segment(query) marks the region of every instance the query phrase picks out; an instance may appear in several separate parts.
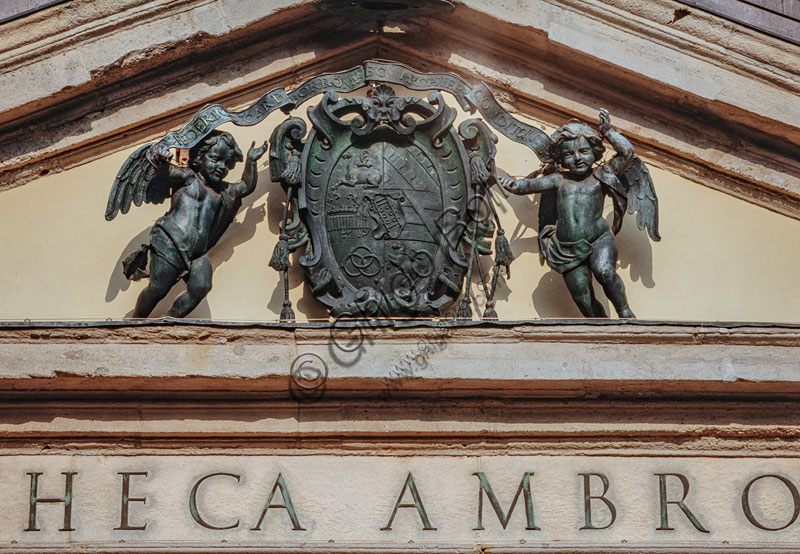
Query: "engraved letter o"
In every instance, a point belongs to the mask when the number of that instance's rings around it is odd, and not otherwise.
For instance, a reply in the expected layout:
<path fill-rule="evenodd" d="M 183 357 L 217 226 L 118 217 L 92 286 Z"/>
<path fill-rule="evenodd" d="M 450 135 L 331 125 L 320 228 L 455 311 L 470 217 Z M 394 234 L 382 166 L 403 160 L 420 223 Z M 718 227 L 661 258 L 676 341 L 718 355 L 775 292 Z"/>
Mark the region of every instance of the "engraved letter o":
<path fill-rule="evenodd" d="M 783 476 L 772 474 L 767 474 L 755 478 L 750 481 L 743 490 L 741 502 L 743 511 L 746 518 L 754 525 L 762 530 L 771 531 L 777 531 L 785 529 L 793 524 L 800 515 L 800 494 L 797 489 L 791 481 Z M 751 487 L 759 480 L 768 477 L 775 478 L 784 483 L 789 490 L 793 500 L 794 508 L 793 514 L 789 522 L 783 526 L 774 528 L 768 527 L 757 521 L 752 513 L 750 505 L 749 495 Z"/>

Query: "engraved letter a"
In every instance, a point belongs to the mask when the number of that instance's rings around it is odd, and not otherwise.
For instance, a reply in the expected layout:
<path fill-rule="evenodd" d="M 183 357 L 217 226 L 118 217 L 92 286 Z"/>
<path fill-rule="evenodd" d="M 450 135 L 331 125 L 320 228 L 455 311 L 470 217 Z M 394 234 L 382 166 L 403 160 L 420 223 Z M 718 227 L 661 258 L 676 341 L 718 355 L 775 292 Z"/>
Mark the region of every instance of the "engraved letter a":
<path fill-rule="evenodd" d="M 399 495 L 388 523 L 381 530 L 392 531 L 392 524 L 399 508 L 416 508 L 423 524 L 423 530 L 437 530 L 431 524 L 414 481 L 412 473 L 410 471 Z M 400 504 L 407 489 L 409 489 L 411 493 L 414 502 L 410 503 Z"/>

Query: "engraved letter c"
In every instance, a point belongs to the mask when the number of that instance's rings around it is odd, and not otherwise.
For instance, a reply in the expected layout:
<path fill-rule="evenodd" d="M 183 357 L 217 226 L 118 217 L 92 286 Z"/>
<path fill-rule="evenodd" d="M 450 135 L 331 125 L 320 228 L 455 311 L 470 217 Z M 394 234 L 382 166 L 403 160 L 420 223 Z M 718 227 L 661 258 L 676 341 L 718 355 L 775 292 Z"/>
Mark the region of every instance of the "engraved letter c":
<path fill-rule="evenodd" d="M 191 491 L 189 499 L 189 504 L 190 512 L 193 518 L 197 523 L 206 528 L 216 530 L 223 530 L 236 528 L 239 524 L 239 520 L 232 524 L 227 526 L 215 526 L 210 524 L 203 519 L 199 513 L 197 505 L 197 493 L 200 486 L 203 482 L 209 478 L 217 476 L 226 476 L 234 478 L 239 482 L 241 477 L 238 475 L 227 473 L 213 473 L 204 476 L 196 482 Z"/>

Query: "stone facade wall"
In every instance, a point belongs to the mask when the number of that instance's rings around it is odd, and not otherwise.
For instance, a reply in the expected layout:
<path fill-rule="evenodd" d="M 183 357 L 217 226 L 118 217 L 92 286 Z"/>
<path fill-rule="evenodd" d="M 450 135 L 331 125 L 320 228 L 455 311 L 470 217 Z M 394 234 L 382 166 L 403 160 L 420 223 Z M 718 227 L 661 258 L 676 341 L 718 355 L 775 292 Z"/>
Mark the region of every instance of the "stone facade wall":
<path fill-rule="evenodd" d="M 520 552 L 797 552 L 796 504 L 798 412 L 796 408 L 798 329 L 790 327 L 606 325 L 594 324 L 447 327 L 419 325 L 357 330 L 353 328 L 160 325 L 59 327 L 30 325 L 4 328 L 0 335 L 3 405 L 0 409 L 0 539 L 9 551 L 75 550 L 173 552 L 217 550 L 277 552 L 308 550 L 397 552 L 498 550 Z M 69 509 L 61 501 L 71 492 Z"/>
<path fill-rule="evenodd" d="M 171 554 L 210 553 L 520 553 L 798 554 L 800 501 L 797 288 L 800 205 L 800 114 L 790 109 L 798 96 L 798 47 L 702 12 L 674 17 L 685 5 L 672 0 L 557 0 L 525 1 L 465 0 L 447 18 L 376 25 L 323 17 L 310 2 L 71 0 L 0 27 L 0 236 L 0 424 L 0 550 L 13 554 L 80 552 Z M 663 241 L 654 245 L 628 221 L 619 236 L 622 273 L 633 308 L 643 319 L 693 321 L 580 321 L 559 276 L 539 263 L 533 198 L 498 199 L 514 253 L 513 280 L 498 293 L 500 322 L 380 321 L 332 324 L 295 267 L 290 276 L 291 295 L 300 324 L 275 324 L 282 300 L 277 275 L 266 266 L 278 233 L 282 193 L 261 164 L 259 186 L 212 255 L 215 288 L 189 321 L 123 321 L 143 284 L 124 281 L 119 262 L 143 241 L 164 206 L 143 206 L 109 224 L 102 217 L 112 177 L 133 149 L 181 125 L 205 103 L 242 108 L 276 85 L 290 88 L 311 75 L 348 68 L 371 58 L 391 58 L 426 71 L 453 71 L 474 85 L 485 80 L 515 117 L 550 131 L 571 116 L 593 122 L 602 106 L 651 168 L 661 203 Z M 528 149 L 502 138 L 498 144 L 500 174 L 526 175 L 539 164 Z M 241 145 L 264 140 L 284 116 L 276 113 L 258 127 L 230 128 Z"/>

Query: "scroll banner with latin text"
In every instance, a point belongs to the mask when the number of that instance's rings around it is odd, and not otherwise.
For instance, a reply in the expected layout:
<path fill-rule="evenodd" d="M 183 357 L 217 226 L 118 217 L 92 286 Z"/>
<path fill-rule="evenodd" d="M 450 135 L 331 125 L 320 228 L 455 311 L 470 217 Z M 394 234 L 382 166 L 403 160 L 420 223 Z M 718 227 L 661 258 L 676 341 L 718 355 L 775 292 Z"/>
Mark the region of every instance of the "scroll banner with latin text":
<path fill-rule="evenodd" d="M 169 133 L 158 142 L 170 148 L 190 148 L 198 143 L 213 130 L 224 123 L 231 122 L 239 126 L 251 126 L 260 122 L 277 109 L 281 109 L 287 112 L 299 106 L 307 100 L 325 91 L 348 92 L 356 90 L 364 86 L 364 72 L 361 66 L 344 72 L 320 75 L 307 81 L 287 94 L 283 87 L 272 89 L 263 95 L 249 107 L 239 112 L 231 112 L 217 104 L 205 107 L 196 114 L 178 131 Z"/>
<path fill-rule="evenodd" d="M 87 548 L 109 552 L 134 548 L 155 552 L 185 548 L 198 549 L 258 547 L 260 552 L 300 544 L 312 551 L 349 551 L 379 548 L 384 552 L 403 552 L 421 548 L 461 552 L 465 549 L 502 547 L 516 551 L 576 552 L 575 547 L 592 545 L 593 551 L 684 552 L 800 552 L 800 459 L 789 457 L 740 457 L 711 455 L 657 456 L 483 454 L 479 455 L 375 456 L 342 452 L 326 454 L 297 451 L 284 455 L 240 455 L 236 452 L 199 455 L 177 452 L 173 455 L 92 454 L 0 455 L 0 544 L 20 552 L 29 549 Z"/>
<path fill-rule="evenodd" d="M 472 88 L 459 76 L 448 73 L 422 73 L 400 63 L 370 59 L 362 65 L 343 72 L 322 74 L 307 80 L 287 93 L 283 87 L 277 87 L 267 92 L 249 107 L 239 112 L 228 111 L 219 104 L 207 106 L 200 110 L 180 130 L 169 133 L 158 142 L 169 148 L 191 148 L 220 125 L 231 122 L 239 126 L 251 126 L 257 124 L 278 109 L 288 113 L 297 108 L 310 99 L 326 92 L 348 93 L 373 83 L 388 83 L 400 85 L 412 90 L 435 90 L 448 92 L 454 96 L 462 108 L 471 112 L 478 111 L 492 127 L 510 139 L 529 146 L 543 162 L 548 158 L 550 139 L 544 131 L 520 121 L 512 116 L 501 106 L 485 83 Z"/>

